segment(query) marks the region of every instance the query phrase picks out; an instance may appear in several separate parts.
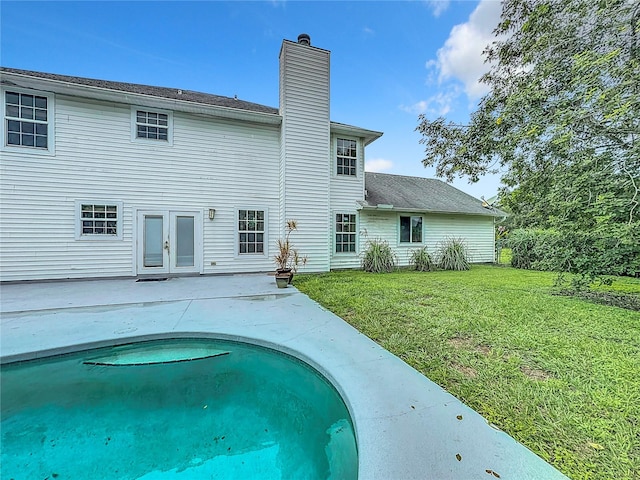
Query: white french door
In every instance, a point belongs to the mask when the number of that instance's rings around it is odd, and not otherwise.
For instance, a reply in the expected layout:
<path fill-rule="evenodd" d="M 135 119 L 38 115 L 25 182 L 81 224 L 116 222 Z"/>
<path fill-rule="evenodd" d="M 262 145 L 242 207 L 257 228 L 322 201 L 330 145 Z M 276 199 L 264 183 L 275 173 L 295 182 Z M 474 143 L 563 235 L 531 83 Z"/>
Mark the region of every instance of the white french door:
<path fill-rule="evenodd" d="M 201 272 L 202 264 L 202 213 L 197 211 L 152 210 L 138 211 L 137 218 L 137 274 L 164 273 L 196 273 Z"/>

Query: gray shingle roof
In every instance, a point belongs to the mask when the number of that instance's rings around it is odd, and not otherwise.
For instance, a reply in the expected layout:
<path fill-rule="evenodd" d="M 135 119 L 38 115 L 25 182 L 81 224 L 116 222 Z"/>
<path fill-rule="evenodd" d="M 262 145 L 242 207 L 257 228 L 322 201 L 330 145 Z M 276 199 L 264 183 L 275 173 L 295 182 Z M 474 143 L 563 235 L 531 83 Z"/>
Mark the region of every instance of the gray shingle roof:
<path fill-rule="evenodd" d="M 482 206 L 482 201 L 475 198 L 440 180 L 434 179 L 377 173 L 365 172 L 365 186 L 366 194 L 364 206 L 375 207 L 379 205 L 392 205 L 394 210 L 399 210 L 493 216 L 504 216 L 504 212 Z"/>
<path fill-rule="evenodd" d="M 0 72 L 4 72 L 64 82 L 72 84 L 89 86 L 130 93 L 134 93 L 203 104 L 271 114 L 278 114 L 277 108 L 262 105 L 233 98 L 176 88 L 160 87 L 112 81 L 94 79 L 63 75 L 17 69 L 5 67 L 0 67 Z"/>

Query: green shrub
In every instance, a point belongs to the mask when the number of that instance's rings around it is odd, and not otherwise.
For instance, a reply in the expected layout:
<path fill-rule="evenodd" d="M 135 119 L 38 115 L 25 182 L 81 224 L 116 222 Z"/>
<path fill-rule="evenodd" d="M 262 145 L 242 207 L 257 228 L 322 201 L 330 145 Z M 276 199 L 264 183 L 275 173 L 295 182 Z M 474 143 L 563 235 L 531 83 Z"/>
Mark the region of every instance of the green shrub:
<path fill-rule="evenodd" d="M 397 262 L 396 256 L 387 241 L 378 240 L 367 241 L 367 248 L 362 254 L 361 264 L 363 269 L 368 272 L 380 273 L 385 272 L 391 272 L 396 268 Z"/>
<path fill-rule="evenodd" d="M 416 270 L 421 271 L 432 271 L 436 269 L 435 263 L 432 259 L 425 246 L 419 249 L 412 251 L 410 258 L 410 263 L 412 267 Z"/>
<path fill-rule="evenodd" d="M 468 253 L 467 248 L 463 240 L 459 238 L 448 238 L 439 245 L 436 255 L 437 259 L 437 266 L 444 270 L 468 270 L 469 266 Z"/>
<path fill-rule="evenodd" d="M 604 276 L 617 275 L 640 276 L 640 244 L 633 225 L 606 232 L 560 230 L 521 229 L 511 232 L 507 245 L 512 251 L 511 266 L 518 268 L 564 272 L 575 274 L 583 278 L 573 280 L 585 285 L 597 279 L 602 281 Z"/>

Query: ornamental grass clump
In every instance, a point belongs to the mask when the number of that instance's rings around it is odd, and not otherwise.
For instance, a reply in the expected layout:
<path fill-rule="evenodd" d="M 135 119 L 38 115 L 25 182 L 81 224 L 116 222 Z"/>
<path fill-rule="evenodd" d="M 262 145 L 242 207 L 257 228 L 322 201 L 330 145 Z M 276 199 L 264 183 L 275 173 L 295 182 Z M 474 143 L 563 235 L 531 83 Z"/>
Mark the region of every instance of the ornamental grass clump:
<path fill-rule="evenodd" d="M 469 270 L 469 264 L 467 247 L 461 238 L 448 238 L 439 245 L 437 253 L 438 262 L 437 263 L 438 268 L 445 270 L 454 270 L 458 271 L 465 270 Z"/>
<path fill-rule="evenodd" d="M 419 249 L 414 250 L 411 254 L 409 261 L 413 268 L 418 271 L 432 271 L 437 268 L 435 263 L 428 252 L 426 246 Z"/>
<path fill-rule="evenodd" d="M 361 261 L 362 267 L 366 272 L 381 273 L 387 273 L 396 269 L 397 261 L 395 254 L 387 241 L 379 240 L 367 241 L 367 249 L 363 252 Z"/>

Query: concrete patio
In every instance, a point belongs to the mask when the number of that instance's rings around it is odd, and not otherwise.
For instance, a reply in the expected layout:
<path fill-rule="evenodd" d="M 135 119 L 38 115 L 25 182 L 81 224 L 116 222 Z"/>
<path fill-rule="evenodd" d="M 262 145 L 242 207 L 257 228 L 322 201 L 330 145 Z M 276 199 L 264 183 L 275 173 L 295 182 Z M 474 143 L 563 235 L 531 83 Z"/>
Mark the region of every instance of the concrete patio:
<path fill-rule="evenodd" d="M 257 274 L 224 276 L 171 278 L 165 281 L 137 282 L 131 279 L 5 284 L 0 287 L 1 318 L 0 361 L 4 363 L 94 347 L 155 338 L 213 336 L 217 338 L 245 341 L 276 349 L 297 357 L 314 367 L 332 382 L 344 399 L 355 425 L 359 452 L 359 479 L 553 479 L 566 477 L 506 434 L 490 426 L 482 417 L 415 370 L 294 288 L 277 289 L 272 276 Z"/>

